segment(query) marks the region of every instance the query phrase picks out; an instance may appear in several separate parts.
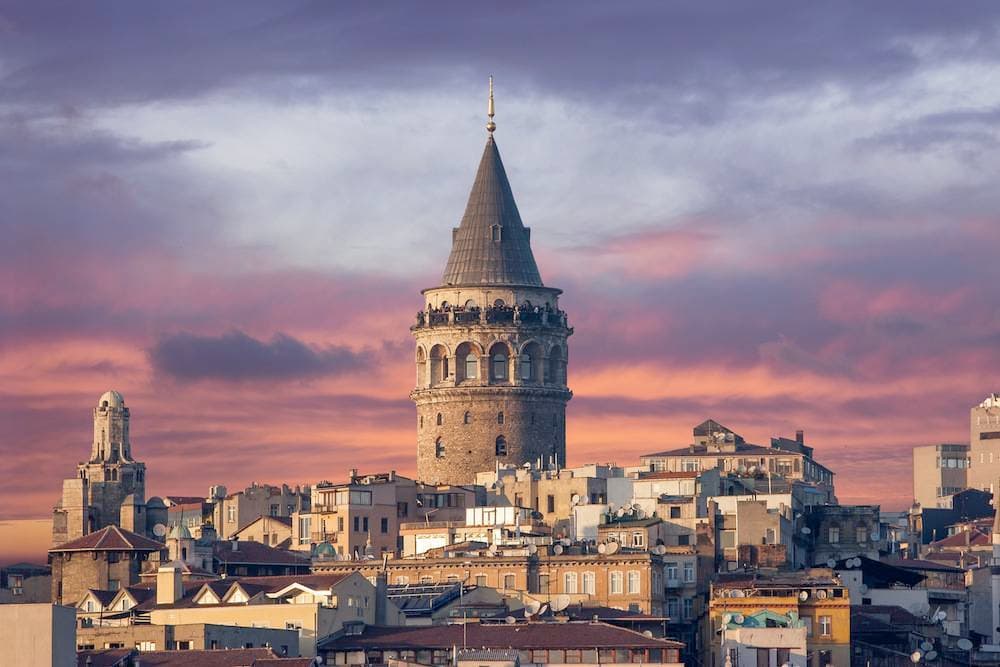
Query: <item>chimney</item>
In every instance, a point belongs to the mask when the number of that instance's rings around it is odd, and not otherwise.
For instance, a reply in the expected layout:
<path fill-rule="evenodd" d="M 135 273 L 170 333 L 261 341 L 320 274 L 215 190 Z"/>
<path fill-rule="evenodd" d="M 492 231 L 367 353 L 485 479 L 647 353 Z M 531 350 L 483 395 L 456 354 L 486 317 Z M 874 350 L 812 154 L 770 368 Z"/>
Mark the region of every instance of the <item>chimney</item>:
<path fill-rule="evenodd" d="M 357 468 L 353 468 L 349 470 L 350 482 L 354 482 L 358 475 L 358 470 Z"/>
<path fill-rule="evenodd" d="M 182 575 L 180 568 L 172 565 L 161 566 L 157 571 L 156 604 L 171 604 L 176 602 L 183 596 Z"/>
<path fill-rule="evenodd" d="M 382 626 L 388 625 L 388 619 L 387 608 L 388 604 L 387 587 L 387 577 L 385 569 L 381 569 L 376 576 L 375 589 L 375 626 Z"/>
<path fill-rule="evenodd" d="M 798 444 L 804 444 L 804 431 L 800 429 L 796 431 L 795 439 Z"/>
<path fill-rule="evenodd" d="M 234 552 L 238 551 L 238 539 L 234 538 L 231 541 L 231 550 Z"/>

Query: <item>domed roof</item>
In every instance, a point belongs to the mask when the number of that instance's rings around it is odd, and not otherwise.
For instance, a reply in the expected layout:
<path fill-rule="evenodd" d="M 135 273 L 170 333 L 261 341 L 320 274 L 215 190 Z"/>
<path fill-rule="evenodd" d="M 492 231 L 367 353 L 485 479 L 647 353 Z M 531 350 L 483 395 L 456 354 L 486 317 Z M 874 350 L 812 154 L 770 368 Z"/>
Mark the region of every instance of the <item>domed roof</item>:
<path fill-rule="evenodd" d="M 99 407 L 104 406 L 116 408 L 123 407 L 124 405 L 124 400 L 121 394 L 114 390 L 108 390 L 100 398 L 98 404 Z"/>
<path fill-rule="evenodd" d="M 315 551 L 316 558 L 330 558 L 336 555 L 335 548 L 328 542 L 322 542 L 316 546 Z"/>

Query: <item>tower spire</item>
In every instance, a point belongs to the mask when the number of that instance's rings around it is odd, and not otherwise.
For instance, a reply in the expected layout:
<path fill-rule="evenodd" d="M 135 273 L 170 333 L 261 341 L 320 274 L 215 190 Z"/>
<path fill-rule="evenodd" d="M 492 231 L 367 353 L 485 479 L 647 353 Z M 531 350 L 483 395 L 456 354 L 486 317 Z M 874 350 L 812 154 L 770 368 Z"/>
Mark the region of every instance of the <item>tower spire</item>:
<path fill-rule="evenodd" d="M 493 119 L 495 114 L 493 84 L 493 76 L 490 74 L 489 81 L 489 88 L 488 115 L 489 120 L 486 127 L 491 136 L 496 129 L 496 125 Z"/>

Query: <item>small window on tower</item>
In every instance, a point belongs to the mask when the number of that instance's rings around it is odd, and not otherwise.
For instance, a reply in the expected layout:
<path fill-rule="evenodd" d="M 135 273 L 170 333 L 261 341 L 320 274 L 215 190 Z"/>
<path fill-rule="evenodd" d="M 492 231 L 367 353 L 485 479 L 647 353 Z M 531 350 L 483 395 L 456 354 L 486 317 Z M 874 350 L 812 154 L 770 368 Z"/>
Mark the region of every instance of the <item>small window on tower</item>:
<path fill-rule="evenodd" d="M 445 446 L 442 439 L 438 438 L 435 444 L 435 456 L 438 458 L 443 458 L 445 454 Z"/>
<path fill-rule="evenodd" d="M 497 423 L 501 425 L 505 423 L 505 417 L 503 412 L 502 411 L 497 413 Z"/>
<path fill-rule="evenodd" d="M 495 443 L 495 452 L 496 456 L 506 456 L 508 452 L 507 444 L 504 436 L 498 436 Z"/>
<path fill-rule="evenodd" d="M 441 413 L 438 413 L 436 418 L 436 422 L 438 426 L 442 425 L 443 423 L 443 417 Z"/>
<path fill-rule="evenodd" d="M 470 424 L 471 422 L 471 413 L 469 412 L 465 412 L 464 415 L 464 419 L 463 417 L 464 424 Z"/>
<path fill-rule="evenodd" d="M 491 227 L 492 233 L 492 240 L 495 242 L 501 242 L 501 227 L 498 225 L 494 225 Z"/>

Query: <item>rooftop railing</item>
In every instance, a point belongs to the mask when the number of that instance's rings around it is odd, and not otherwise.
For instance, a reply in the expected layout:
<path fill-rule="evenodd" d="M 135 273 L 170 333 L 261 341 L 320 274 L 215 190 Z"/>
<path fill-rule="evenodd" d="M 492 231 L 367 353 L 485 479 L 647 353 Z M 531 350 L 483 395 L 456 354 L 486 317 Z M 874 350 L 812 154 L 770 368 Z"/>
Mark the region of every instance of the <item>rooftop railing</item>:
<path fill-rule="evenodd" d="M 528 306 L 494 306 L 486 308 L 470 308 L 449 306 L 443 309 L 434 309 L 417 312 L 414 328 L 457 325 L 494 324 L 521 324 L 533 326 L 543 326 L 568 328 L 568 320 L 565 312 L 557 309 Z"/>

